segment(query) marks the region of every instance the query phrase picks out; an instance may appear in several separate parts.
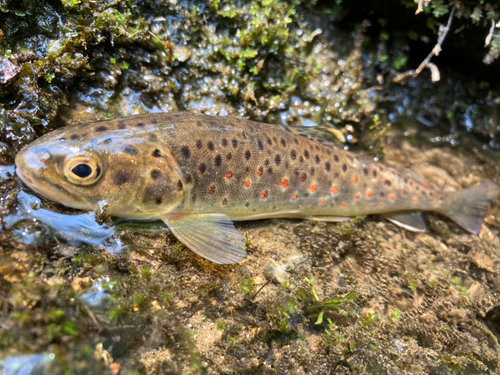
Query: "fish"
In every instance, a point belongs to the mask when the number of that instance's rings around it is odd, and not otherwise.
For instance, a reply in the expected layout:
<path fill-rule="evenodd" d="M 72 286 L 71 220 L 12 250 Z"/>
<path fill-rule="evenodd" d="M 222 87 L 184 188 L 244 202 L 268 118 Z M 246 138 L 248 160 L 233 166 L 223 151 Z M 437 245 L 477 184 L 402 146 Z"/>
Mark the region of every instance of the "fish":
<path fill-rule="evenodd" d="M 380 215 L 409 230 L 424 231 L 426 226 L 420 211 L 433 211 L 446 216 L 471 233 L 479 233 L 491 200 L 497 196 L 498 186 L 490 181 L 461 190 L 443 191 L 430 188 L 416 177 L 363 156 L 345 150 L 301 127 L 265 124 L 240 118 L 213 116 L 180 112 L 138 115 L 64 127 L 48 133 L 23 148 L 15 157 L 16 173 L 27 186 L 45 198 L 76 209 L 103 212 L 111 216 L 140 220 L 163 220 L 176 238 L 195 253 L 215 263 L 228 264 L 239 262 L 247 256 L 244 238 L 233 222 L 275 218 L 297 218 L 336 222 L 362 215 Z"/>

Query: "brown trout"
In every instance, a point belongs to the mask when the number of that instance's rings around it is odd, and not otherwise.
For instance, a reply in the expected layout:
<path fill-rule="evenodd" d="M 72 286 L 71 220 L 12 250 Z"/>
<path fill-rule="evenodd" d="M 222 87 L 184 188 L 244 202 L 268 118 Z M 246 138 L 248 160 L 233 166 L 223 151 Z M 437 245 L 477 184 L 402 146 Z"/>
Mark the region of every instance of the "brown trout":
<path fill-rule="evenodd" d="M 357 215 L 379 214 L 408 229 L 419 231 L 426 229 L 419 211 L 435 211 L 450 218 L 469 232 L 478 233 L 490 202 L 497 194 L 498 188 L 492 181 L 459 191 L 440 191 L 426 187 L 416 179 L 366 157 L 342 150 L 286 126 L 264 124 L 241 119 L 184 113 L 140 115 L 72 126 L 53 131 L 24 148 L 16 157 L 17 173 L 23 182 L 42 196 L 70 207 L 85 210 L 105 210 L 107 215 L 136 219 L 162 219 L 180 241 L 197 254 L 214 262 L 224 264 L 238 262 L 246 256 L 244 238 L 234 227 L 233 221 L 273 218 L 309 218 L 328 221 L 341 221 Z"/>

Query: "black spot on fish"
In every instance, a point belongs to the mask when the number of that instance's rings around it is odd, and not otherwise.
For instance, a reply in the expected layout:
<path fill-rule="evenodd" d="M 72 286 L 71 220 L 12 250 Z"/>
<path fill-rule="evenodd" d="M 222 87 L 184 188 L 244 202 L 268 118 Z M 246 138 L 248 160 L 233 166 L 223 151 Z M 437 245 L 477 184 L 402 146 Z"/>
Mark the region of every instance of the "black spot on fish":
<path fill-rule="evenodd" d="M 249 207 L 250 203 L 249 205 L 248 201 L 245 205 L 245 207 Z"/>
<path fill-rule="evenodd" d="M 242 131 L 242 135 L 245 140 L 247 137 L 247 135 L 246 131 Z"/>
<path fill-rule="evenodd" d="M 139 124 L 138 122 L 136 126 L 139 127 L 143 127 L 146 125 L 142 122 L 139 122 Z"/>
<path fill-rule="evenodd" d="M 160 151 L 161 150 L 155 149 L 152 154 L 152 156 L 156 158 L 161 157 Z"/>
<path fill-rule="evenodd" d="M 367 168 L 363 168 L 363 173 L 366 177 L 368 174 L 368 169 Z"/>
<path fill-rule="evenodd" d="M 229 153 L 226 155 L 226 159 L 229 160 L 233 159 L 232 158 L 232 154 L 230 153 Z"/>
<path fill-rule="evenodd" d="M 273 170 L 272 168 L 268 168 L 268 173 L 271 174 L 272 174 Z"/>
<path fill-rule="evenodd" d="M 250 150 L 247 150 L 245 153 L 245 158 L 247 161 L 251 158 L 251 154 Z"/>
<path fill-rule="evenodd" d="M 264 162 L 264 165 L 267 166 L 271 163 L 270 162 L 267 158 Z"/>
<path fill-rule="evenodd" d="M 211 151 L 215 150 L 214 149 L 214 145 L 212 141 L 209 141 L 207 144 L 207 148 Z"/>
<path fill-rule="evenodd" d="M 197 140 L 196 143 L 196 147 L 199 149 L 203 148 L 202 147 L 202 142 L 201 140 Z"/>
<path fill-rule="evenodd" d="M 384 192 L 380 192 L 380 197 L 384 197 Z"/>
<path fill-rule="evenodd" d="M 139 153 L 139 151 L 135 148 L 131 146 L 127 146 L 124 148 L 124 152 L 130 155 L 138 155 Z"/>
<path fill-rule="evenodd" d="M 183 188 L 183 184 L 181 180 L 178 180 L 177 185 L 177 190 L 181 191 Z"/>
<path fill-rule="evenodd" d="M 336 155 L 334 155 L 334 160 L 335 162 L 339 162 L 339 157 Z"/>
<path fill-rule="evenodd" d="M 286 147 L 286 141 L 282 138 L 281 137 L 280 142 L 282 146 L 282 147 Z"/>
<path fill-rule="evenodd" d="M 158 124 L 158 120 L 156 119 L 152 119 L 151 122 L 153 124 Z"/>
<path fill-rule="evenodd" d="M 272 141 L 268 136 L 267 141 L 268 145 L 270 145 L 271 147 L 272 143 Z"/>
<path fill-rule="evenodd" d="M 326 171 L 330 171 L 331 168 L 330 163 L 326 162 L 328 163 L 325 163 L 325 167 Z"/>
<path fill-rule="evenodd" d="M 105 146 L 106 145 L 112 142 L 112 139 L 110 138 L 108 138 L 106 139 L 102 142 Z"/>
<path fill-rule="evenodd" d="M 238 141 L 237 140 L 233 138 L 232 141 L 233 148 L 236 148 L 238 144 Z"/>
<path fill-rule="evenodd" d="M 181 149 L 181 153 L 184 158 L 186 158 L 186 159 L 190 157 L 190 151 L 189 147 L 185 146 L 184 145 Z"/>
<path fill-rule="evenodd" d="M 115 185 L 120 186 L 125 184 L 130 181 L 131 178 L 130 173 L 124 170 L 120 170 L 120 171 L 115 172 L 112 179 Z"/>
<path fill-rule="evenodd" d="M 315 161 L 318 165 L 320 163 L 320 159 L 319 156 L 315 156 Z"/>
<path fill-rule="evenodd" d="M 373 177 L 376 177 L 377 175 L 377 171 L 374 169 L 372 172 Z"/>
<path fill-rule="evenodd" d="M 160 171 L 156 169 L 155 169 L 151 171 L 151 176 L 153 179 L 157 179 L 160 175 Z"/>
<path fill-rule="evenodd" d="M 345 164 L 343 164 L 342 167 L 343 172 L 346 172 L 347 170 L 347 165 Z"/>
<path fill-rule="evenodd" d="M 300 163 L 303 163 L 304 161 L 303 157 L 301 155 L 299 158 Z"/>
<path fill-rule="evenodd" d="M 206 170 L 206 165 L 202 163 L 202 164 L 199 165 L 197 171 L 199 172 L 197 173 L 203 174 Z"/>
<path fill-rule="evenodd" d="M 192 182 L 192 178 L 190 174 L 189 174 L 185 176 L 186 183 L 189 184 Z"/>
<path fill-rule="evenodd" d="M 263 150 L 264 147 L 264 143 L 260 140 L 257 141 L 258 147 L 260 150 Z"/>
<path fill-rule="evenodd" d="M 299 141 L 295 138 L 294 137 L 294 142 L 297 146 L 299 143 Z"/>
<path fill-rule="evenodd" d="M 392 185 L 391 181 L 387 180 L 385 180 L 384 183 L 385 185 L 390 186 Z"/>
<path fill-rule="evenodd" d="M 310 167 L 310 171 L 311 175 L 314 175 L 315 171 L 316 170 L 312 167 Z"/>
<path fill-rule="evenodd" d="M 305 150 L 304 152 L 304 156 L 307 160 L 309 157 L 309 151 Z"/>
<path fill-rule="evenodd" d="M 124 128 L 125 130 L 127 126 L 127 122 L 125 121 L 120 121 L 118 124 L 118 129 L 123 130 Z"/>
<path fill-rule="evenodd" d="M 291 152 L 291 157 L 294 161 L 296 158 L 296 153 L 293 149 Z"/>
<path fill-rule="evenodd" d="M 222 144 L 225 148 L 226 147 L 228 143 L 227 139 L 223 138 L 225 139 L 222 139 Z"/>
<path fill-rule="evenodd" d="M 301 174 L 299 178 L 301 182 L 302 180 L 302 182 L 306 181 L 307 177 L 308 176 L 304 173 L 302 174 Z"/>
<path fill-rule="evenodd" d="M 201 126 L 203 125 L 202 122 L 198 121 L 194 123 L 196 124 L 194 125 Z"/>
<path fill-rule="evenodd" d="M 76 134 L 74 134 L 70 136 L 70 139 L 73 140 L 78 140 L 79 138 L 80 137 Z"/>
<path fill-rule="evenodd" d="M 222 159 L 220 155 L 217 155 L 214 160 L 215 165 L 216 167 L 220 167 L 220 166 L 222 163 Z"/>
<path fill-rule="evenodd" d="M 352 163 L 354 160 L 352 156 L 348 155 L 347 154 L 347 159 Z"/>
<path fill-rule="evenodd" d="M 162 199 L 163 198 L 160 197 L 156 198 L 155 202 L 158 206 L 159 205 L 162 203 Z"/>
<path fill-rule="evenodd" d="M 108 130 L 106 126 L 100 126 L 95 129 L 97 133 L 98 132 L 102 132 Z"/>
<path fill-rule="evenodd" d="M 157 141 L 157 138 L 156 134 L 150 134 L 149 139 L 154 142 L 155 141 Z"/>
<path fill-rule="evenodd" d="M 281 162 L 281 158 L 280 155 L 276 155 L 275 158 L 275 163 L 278 167 L 279 166 Z"/>

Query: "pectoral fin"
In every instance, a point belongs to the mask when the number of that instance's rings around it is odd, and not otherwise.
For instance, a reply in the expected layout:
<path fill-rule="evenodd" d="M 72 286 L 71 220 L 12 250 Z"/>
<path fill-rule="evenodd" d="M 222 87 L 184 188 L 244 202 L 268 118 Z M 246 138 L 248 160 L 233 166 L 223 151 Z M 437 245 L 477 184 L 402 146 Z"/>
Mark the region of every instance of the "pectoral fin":
<path fill-rule="evenodd" d="M 397 225 L 410 231 L 417 232 L 422 232 L 426 230 L 426 225 L 420 212 L 396 212 L 392 213 L 388 213 L 380 216 L 384 217 L 388 220 Z"/>
<path fill-rule="evenodd" d="M 227 215 L 221 214 L 196 214 L 190 215 L 174 214 L 166 216 L 163 220 L 168 226 L 178 240 L 190 249 L 199 255 L 213 262 L 220 264 L 230 264 L 238 262 L 244 259 L 246 255 L 244 239 Z"/>

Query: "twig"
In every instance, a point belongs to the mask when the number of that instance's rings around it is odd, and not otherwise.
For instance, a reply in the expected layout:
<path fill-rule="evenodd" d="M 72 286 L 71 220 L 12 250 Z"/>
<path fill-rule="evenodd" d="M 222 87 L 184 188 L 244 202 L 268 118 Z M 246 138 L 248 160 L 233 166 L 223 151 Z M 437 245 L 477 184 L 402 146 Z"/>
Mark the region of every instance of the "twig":
<path fill-rule="evenodd" d="M 417 15 L 423 11 L 423 1 L 425 0 L 419 0 L 418 3 L 418 7 L 415 13 L 415 15 Z"/>
<path fill-rule="evenodd" d="M 441 46 L 444 41 L 445 38 L 450 29 L 455 10 L 455 8 L 452 8 L 446 27 L 442 31 L 439 38 L 437 43 L 434 47 L 433 49 L 423 62 L 418 67 L 413 75 L 413 78 L 417 77 L 421 72 L 427 66 L 431 59 L 435 54 L 435 51 L 439 53 L 440 49 L 441 51 Z"/>
<path fill-rule="evenodd" d="M 496 26 L 495 20 L 492 20 L 492 24 L 490 28 L 489 32 L 485 40 L 485 46 L 483 47 L 487 47 L 491 42 L 494 30 Z"/>

